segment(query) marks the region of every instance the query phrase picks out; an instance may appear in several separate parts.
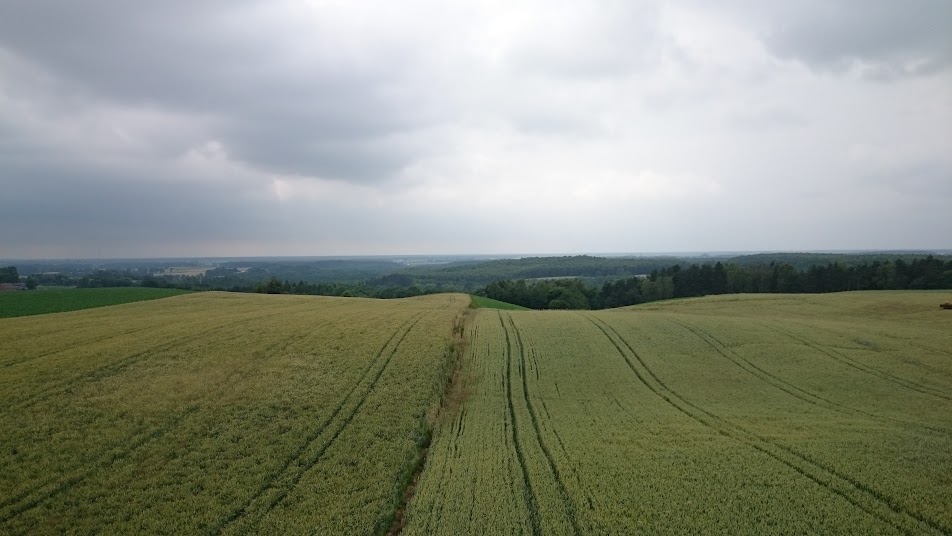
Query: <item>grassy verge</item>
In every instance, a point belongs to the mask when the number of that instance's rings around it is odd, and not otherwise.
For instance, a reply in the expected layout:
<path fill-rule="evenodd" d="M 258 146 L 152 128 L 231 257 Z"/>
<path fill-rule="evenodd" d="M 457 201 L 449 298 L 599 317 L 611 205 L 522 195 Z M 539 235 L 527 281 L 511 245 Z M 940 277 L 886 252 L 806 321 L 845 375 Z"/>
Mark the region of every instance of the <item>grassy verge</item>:
<path fill-rule="evenodd" d="M 472 301 L 471 307 L 476 308 L 481 308 L 507 310 L 528 310 L 527 308 L 517 305 L 481 296 L 471 295 Z"/>

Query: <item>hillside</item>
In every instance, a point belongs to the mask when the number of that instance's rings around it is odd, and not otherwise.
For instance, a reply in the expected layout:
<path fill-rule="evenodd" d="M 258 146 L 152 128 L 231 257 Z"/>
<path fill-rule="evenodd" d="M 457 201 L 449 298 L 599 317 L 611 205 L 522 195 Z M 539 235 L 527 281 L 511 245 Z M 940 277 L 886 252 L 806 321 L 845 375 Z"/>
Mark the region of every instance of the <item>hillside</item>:
<path fill-rule="evenodd" d="M 473 311 L 469 295 L 448 294 L 395 300 L 203 293 L 80 311 L 0 320 L 0 404 L 4 456 L 0 458 L 0 533 L 384 534 L 396 526 L 405 534 L 952 534 L 952 489 L 945 468 L 952 467 L 952 315 L 937 305 L 952 298 L 946 291 L 884 291 L 814 295 L 732 295 L 662 301 L 621 309 L 594 311 L 519 311 L 485 300 Z"/>
<path fill-rule="evenodd" d="M 829 295 L 755 295 L 677 300 L 626 309 L 592 312 L 529 312 L 479 309 L 470 332 L 474 342 L 464 369 L 472 395 L 452 422 L 439 431 L 410 509 L 405 534 L 830 534 L 947 534 L 952 532 L 952 490 L 946 469 L 952 467 L 952 316 L 936 307 L 949 293 L 872 292 Z"/>
<path fill-rule="evenodd" d="M 0 459 L 0 533 L 116 533 L 120 534 L 203 533 L 348 534 L 386 530 L 429 433 L 428 418 L 442 395 L 452 362 L 449 350 L 455 324 L 471 299 L 463 294 L 386 301 L 330 298 L 203 293 L 84 311 L 0 320 L 0 403 L 4 408 L 0 423 L 4 452 Z"/>

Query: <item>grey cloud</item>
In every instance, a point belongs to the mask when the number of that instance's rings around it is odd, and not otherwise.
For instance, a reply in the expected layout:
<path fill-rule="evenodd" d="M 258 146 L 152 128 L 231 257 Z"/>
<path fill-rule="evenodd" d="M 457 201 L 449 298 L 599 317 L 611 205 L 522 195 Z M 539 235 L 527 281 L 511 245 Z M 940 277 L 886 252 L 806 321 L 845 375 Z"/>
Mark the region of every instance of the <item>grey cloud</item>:
<path fill-rule="evenodd" d="M 25 61 L 32 62 L 72 84 L 77 95 L 87 94 L 90 100 L 111 100 L 131 106 L 150 106 L 178 113 L 211 115 L 220 119 L 211 135 L 224 144 L 236 159 L 263 169 L 360 181 L 378 180 L 396 171 L 409 157 L 398 153 L 398 147 L 380 148 L 387 136 L 421 124 L 421 117 L 412 113 L 413 105 L 380 91 L 391 84 L 398 84 L 399 62 L 383 50 L 378 63 L 360 64 L 335 57 L 334 40 L 317 41 L 314 46 L 328 48 L 308 53 L 300 64 L 287 57 L 295 52 L 270 26 L 253 15 L 261 4 L 217 2 L 166 2 L 139 4 L 117 1 L 80 3 L 20 2 L 0 7 L 0 45 Z"/>
<path fill-rule="evenodd" d="M 765 37 L 768 47 L 780 57 L 801 60 L 817 68 L 838 70 L 850 67 L 851 62 L 857 60 L 871 64 L 869 75 L 880 77 L 925 74 L 952 66 L 952 32 L 949 25 L 952 20 L 952 4 L 946 0 L 913 0 L 902 2 L 887 0 L 840 0 L 835 2 L 815 0 L 806 2 L 797 2 L 775 14 L 771 29 Z"/>
<path fill-rule="evenodd" d="M 200 182 L 170 183 L 153 178 L 145 179 L 141 170 L 131 179 L 128 171 L 104 169 L 64 162 L 52 162 L 46 165 L 6 166 L 4 171 L 6 179 L 2 183 L 5 194 L 0 200 L 0 225 L 16 231 L 4 235 L 3 243 L 54 241 L 71 236 L 85 240 L 92 238 L 126 243 L 147 242 L 168 237 L 191 237 L 197 239 L 225 235 L 264 238 L 256 230 L 262 227 L 264 213 L 255 211 L 253 204 L 231 185 L 218 185 Z"/>
<path fill-rule="evenodd" d="M 398 253 L 412 245 L 416 252 L 745 249 L 789 247 L 849 248 L 856 235 L 837 226 L 882 229 L 881 212 L 912 213 L 915 206 L 948 204 L 952 171 L 938 141 L 949 137 L 948 74 L 899 80 L 949 67 L 949 4 L 929 0 L 766 2 L 752 0 L 596 2 L 443 3 L 436 0 L 334 3 L 298 17 L 311 2 L 183 0 L 165 2 L 10 0 L 0 6 L 0 227 L 17 231 L 0 236 L 2 252 L 110 243 L 130 255 L 177 253 L 158 244 L 249 243 L 239 254 Z M 869 243 L 869 247 L 898 247 L 911 229 L 924 246 L 946 246 L 948 225 L 889 224 L 897 241 Z M 677 193 L 679 182 L 717 186 L 702 197 Z M 856 68 L 867 78 L 894 80 L 888 87 L 855 81 Z M 663 204 L 649 197 L 654 190 L 675 192 Z M 796 62 L 829 75 L 813 77 Z M 625 190 L 629 176 L 645 184 Z M 846 199 L 852 216 L 837 215 Z M 845 156 L 853 146 L 874 148 Z M 930 218 L 950 223 L 946 212 Z M 803 219 L 818 220 L 804 232 Z M 675 218 L 676 225 L 654 225 Z"/>

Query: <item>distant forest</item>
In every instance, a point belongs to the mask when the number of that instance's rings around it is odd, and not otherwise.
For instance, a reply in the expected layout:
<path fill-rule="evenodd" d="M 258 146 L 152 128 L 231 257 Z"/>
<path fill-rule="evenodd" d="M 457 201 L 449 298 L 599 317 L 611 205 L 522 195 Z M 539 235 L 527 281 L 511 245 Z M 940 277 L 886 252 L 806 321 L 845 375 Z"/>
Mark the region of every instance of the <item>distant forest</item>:
<path fill-rule="evenodd" d="M 952 289 L 952 262 L 931 256 L 907 262 L 901 259 L 876 261 L 852 266 L 837 262 L 800 269 L 788 262 L 744 265 L 731 263 L 695 264 L 685 267 L 678 265 L 654 271 L 646 277 L 634 277 L 606 283 L 600 287 L 586 285 L 578 279 L 564 280 L 559 279 L 535 281 L 517 280 L 498 281 L 489 284 L 481 294 L 490 298 L 534 309 L 595 309 L 619 307 L 665 299 L 736 293 L 823 293 L 862 290 Z"/>
<path fill-rule="evenodd" d="M 0 271 L 0 278 L 15 281 L 24 277 L 30 286 L 123 287 L 135 286 L 177 289 L 395 298 L 442 292 L 467 292 L 536 309 L 557 308 L 588 309 L 609 308 L 671 298 L 711 294 L 776 292 L 780 293 L 825 292 L 874 289 L 925 289 L 952 288 L 952 256 L 904 253 L 823 254 L 805 253 L 779 253 L 723 257 L 614 257 L 574 256 L 462 261 L 410 267 L 387 259 L 302 260 L 228 260 L 211 265 L 209 261 L 117 261 L 100 265 L 66 261 L 26 263 Z M 169 267 L 195 268 L 195 275 L 169 274 Z"/>

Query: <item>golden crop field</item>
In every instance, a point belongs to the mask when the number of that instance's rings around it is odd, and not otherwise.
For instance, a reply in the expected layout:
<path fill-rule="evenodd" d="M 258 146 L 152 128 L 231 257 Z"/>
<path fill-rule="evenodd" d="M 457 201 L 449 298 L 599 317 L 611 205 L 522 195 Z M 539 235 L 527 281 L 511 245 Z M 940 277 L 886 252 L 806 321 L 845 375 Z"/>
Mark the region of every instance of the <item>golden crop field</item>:
<path fill-rule="evenodd" d="M 660 302 L 626 309 L 592 312 L 478 310 L 469 328 L 470 350 L 463 366 L 469 398 L 438 430 L 406 516 L 404 535 L 520 534 L 952 534 L 952 312 L 938 310 L 948 292 L 865 292 L 822 295 L 737 295 Z"/>
<path fill-rule="evenodd" d="M 429 420 L 439 402 L 452 366 L 453 330 L 471 299 L 464 295 L 443 295 L 384 301 L 379 300 L 214 293 L 201 293 L 90 310 L 0 320 L 0 449 L 0 534 L 180 534 L 351 534 L 385 532 L 428 437 Z"/>

